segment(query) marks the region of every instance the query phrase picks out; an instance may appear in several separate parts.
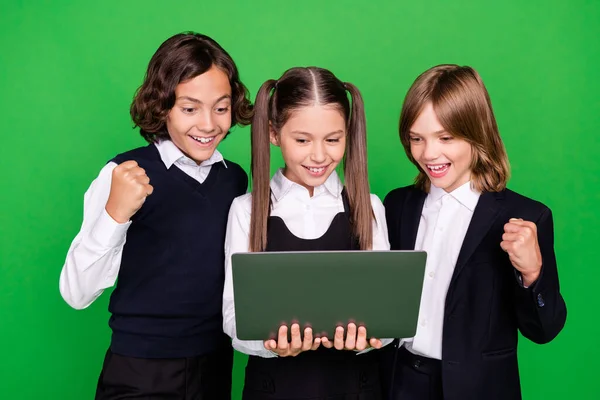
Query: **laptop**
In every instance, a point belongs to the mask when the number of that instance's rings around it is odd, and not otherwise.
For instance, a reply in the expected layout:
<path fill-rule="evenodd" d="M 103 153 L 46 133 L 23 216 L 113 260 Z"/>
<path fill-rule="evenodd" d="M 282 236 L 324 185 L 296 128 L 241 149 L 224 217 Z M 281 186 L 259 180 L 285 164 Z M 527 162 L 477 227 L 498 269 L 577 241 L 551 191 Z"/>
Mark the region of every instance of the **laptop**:
<path fill-rule="evenodd" d="M 326 336 L 332 340 L 336 326 L 352 322 L 367 327 L 367 337 L 386 338 L 411 337 L 415 336 L 425 269 L 426 251 L 310 251 L 306 252 L 270 252 L 238 253 L 232 254 L 232 266 L 237 336 L 241 340 L 265 340 L 277 337 L 278 330 L 281 324 L 299 323 L 302 331 L 306 327 L 312 327 L 314 335 Z"/>

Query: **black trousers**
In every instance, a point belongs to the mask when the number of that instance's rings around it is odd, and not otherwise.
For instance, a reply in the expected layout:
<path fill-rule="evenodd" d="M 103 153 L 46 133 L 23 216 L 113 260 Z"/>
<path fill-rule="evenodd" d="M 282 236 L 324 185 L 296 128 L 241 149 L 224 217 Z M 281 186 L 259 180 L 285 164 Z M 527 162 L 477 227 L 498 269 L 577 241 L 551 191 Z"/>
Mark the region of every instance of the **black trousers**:
<path fill-rule="evenodd" d="M 95 400 L 110 400 L 133 399 L 158 400 L 231 400 L 231 384 L 233 360 L 233 350 L 230 346 L 222 350 L 206 355 L 187 358 L 165 359 L 146 359 L 123 356 L 107 351 L 97 387 Z"/>
<path fill-rule="evenodd" d="M 383 386 L 382 390 L 385 394 L 385 398 L 389 400 L 443 400 L 443 392 L 441 366 L 441 361 L 413 354 L 403 347 L 399 349 L 390 345 L 383 356 L 381 365 Z"/>
<path fill-rule="evenodd" d="M 351 351 L 340 351 L 333 349 L 321 348 L 315 351 L 305 352 L 295 357 L 265 358 L 250 356 L 246 369 L 245 383 L 243 394 L 243 400 L 381 400 L 381 384 L 379 378 L 379 368 L 376 350 L 360 356 Z"/>

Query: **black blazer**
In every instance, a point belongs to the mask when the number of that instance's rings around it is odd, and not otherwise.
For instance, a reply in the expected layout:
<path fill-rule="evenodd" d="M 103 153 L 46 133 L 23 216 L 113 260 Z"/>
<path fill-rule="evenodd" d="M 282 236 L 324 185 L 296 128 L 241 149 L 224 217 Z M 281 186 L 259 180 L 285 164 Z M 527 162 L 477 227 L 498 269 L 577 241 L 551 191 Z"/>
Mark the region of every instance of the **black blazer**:
<path fill-rule="evenodd" d="M 446 298 L 442 344 L 442 379 L 445 400 L 504 400 L 521 399 L 517 357 L 518 332 L 535 343 L 546 343 L 554 339 L 564 326 L 566 319 L 566 305 L 560 293 L 553 239 L 553 224 L 551 210 L 541 203 L 525 197 L 507 189 L 501 192 L 482 194 L 476 207 L 458 257 Z M 520 283 L 519 276 L 500 246 L 505 224 L 512 217 L 536 222 L 543 263 L 540 277 L 532 287 L 525 289 Z M 414 247 L 426 193 L 412 186 L 392 190 L 384 200 L 391 250 L 410 250 Z M 383 356 L 383 371 L 389 375 L 385 381 L 393 380 L 393 346 Z"/>

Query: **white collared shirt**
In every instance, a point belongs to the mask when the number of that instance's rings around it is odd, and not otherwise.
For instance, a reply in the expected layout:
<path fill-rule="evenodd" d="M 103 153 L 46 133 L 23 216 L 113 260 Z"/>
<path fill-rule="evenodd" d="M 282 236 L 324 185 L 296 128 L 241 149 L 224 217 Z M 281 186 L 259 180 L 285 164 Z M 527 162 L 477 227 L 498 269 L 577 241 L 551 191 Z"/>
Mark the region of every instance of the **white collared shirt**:
<path fill-rule="evenodd" d="M 173 164 L 190 176 L 202 184 L 207 177 L 213 164 L 220 162 L 226 167 L 227 166 L 221 153 L 216 149 L 208 160 L 203 161 L 199 166 L 195 161 L 184 155 L 178 147 L 170 140 L 164 140 L 155 144 L 160 154 L 161 158 L 167 169 L 171 168 Z"/>
<path fill-rule="evenodd" d="M 315 239 L 321 237 L 328 229 L 336 214 L 345 211 L 341 194 L 343 185 L 336 173 L 332 173 L 323 185 L 314 188 L 313 197 L 309 196 L 308 190 L 302 186 L 291 181 L 285 177 L 280 169 L 273 177 L 270 183 L 272 204 L 271 216 L 277 216 L 283 219 L 288 229 L 296 236 L 303 239 Z M 264 348 L 263 341 L 243 341 L 236 338 L 235 311 L 231 265 L 231 257 L 233 253 L 249 251 L 249 238 L 252 194 L 246 194 L 235 199 L 232 204 L 229 215 L 225 244 L 225 282 L 223 298 L 223 324 L 224 330 L 233 340 L 233 345 L 235 349 L 243 353 L 263 357 L 275 357 L 274 353 Z M 376 195 L 371 194 L 371 202 L 375 217 L 373 224 L 373 250 L 390 250 L 383 204 Z M 388 344 L 392 340 L 382 339 L 383 344 Z"/>
<path fill-rule="evenodd" d="M 442 349 L 442 338 L 445 302 L 446 296 L 460 250 L 474 211 L 481 194 L 471 187 L 471 183 L 467 182 L 450 193 L 432 185 L 423 207 L 414 250 L 425 250 L 427 254 L 426 266 L 419 312 L 417 330 L 414 338 L 401 339 L 405 347 L 410 351 L 430 358 L 441 359 Z"/>
<path fill-rule="evenodd" d="M 113 169 L 118 165 L 113 162 L 109 162 L 103 167 L 98 176 L 91 184 L 84 196 L 84 216 L 81 229 L 72 242 L 67 254 L 65 263 L 62 269 L 59 282 L 60 293 L 65 301 L 74 308 L 81 309 L 88 307 L 105 289 L 114 285 L 119 272 L 123 247 L 126 241 L 126 233 L 132 221 L 120 224 L 113 220 L 105 209 L 110 192 Z M 226 166 L 223 156 L 216 150 L 210 158 L 199 165 L 185 155 L 169 139 L 155 143 L 162 161 L 168 169 L 174 165 L 196 180 L 201 183 L 206 179 L 213 164 L 221 162 Z"/>

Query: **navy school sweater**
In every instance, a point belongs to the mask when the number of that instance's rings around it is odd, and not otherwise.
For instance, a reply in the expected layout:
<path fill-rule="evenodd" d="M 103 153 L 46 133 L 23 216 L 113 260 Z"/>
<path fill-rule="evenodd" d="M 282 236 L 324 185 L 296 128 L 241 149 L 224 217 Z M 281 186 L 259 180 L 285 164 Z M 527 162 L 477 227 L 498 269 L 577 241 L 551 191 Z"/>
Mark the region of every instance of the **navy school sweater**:
<path fill-rule="evenodd" d="M 226 160 L 227 168 L 220 162 L 213 165 L 206 180 L 201 184 L 176 167 L 166 168 L 156 147 L 152 144 L 116 156 L 112 161 L 119 163 L 134 159 L 146 172 L 154 189 L 141 208 L 131 219 L 132 223 L 128 229 L 117 283 L 110 300 L 109 310 L 112 314 L 109 323 L 112 330 L 111 351 L 121 355 L 143 358 L 178 358 L 202 355 L 231 344 L 222 329 L 222 297 L 224 281 L 224 243 L 228 211 L 234 198 L 247 192 L 248 177 L 240 165 Z"/>

